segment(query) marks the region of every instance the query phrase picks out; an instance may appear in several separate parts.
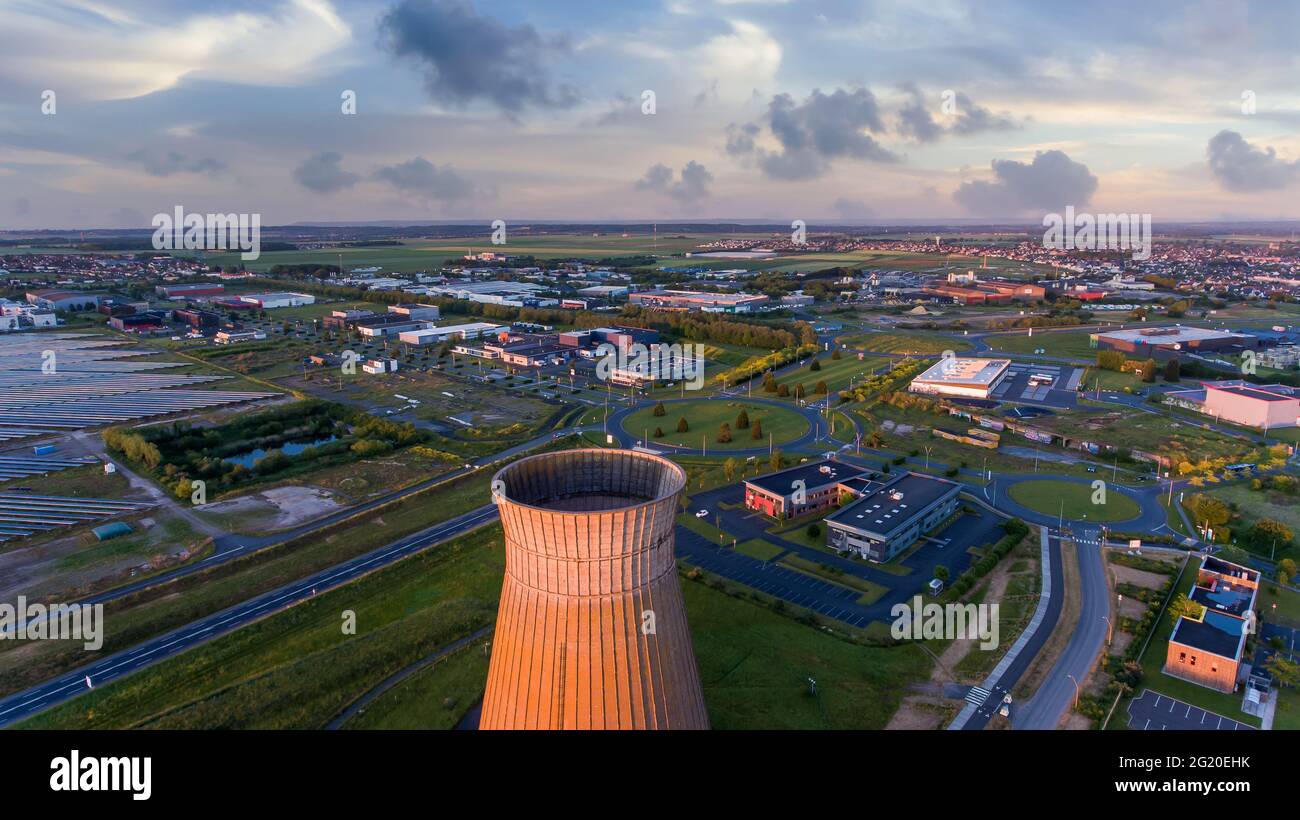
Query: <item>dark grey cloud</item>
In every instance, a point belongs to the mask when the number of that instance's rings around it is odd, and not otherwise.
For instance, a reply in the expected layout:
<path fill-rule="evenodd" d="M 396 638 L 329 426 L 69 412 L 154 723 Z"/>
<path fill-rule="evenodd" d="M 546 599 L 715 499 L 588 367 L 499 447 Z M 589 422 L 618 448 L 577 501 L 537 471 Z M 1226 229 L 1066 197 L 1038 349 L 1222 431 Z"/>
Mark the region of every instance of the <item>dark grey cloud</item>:
<path fill-rule="evenodd" d="M 178 151 L 167 151 L 163 152 L 141 149 L 127 155 L 126 159 L 141 166 L 149 175 L 163 177 L 178 173 L 195 173 L 214 174 L 225 170 L 227 166 L 224 162 L 211 157 L 191 158 Z"/>
<path fill-rule="evenodd" d="M 978 105 L 962 92 L 954 92 L 952 99 L 955 105 L 954 113 L 936 118 L 932 111 L 942 110 L 942 95 L 930 95 L 934 98 L 928 103 L 927 98 L 914 84 L 903 86 L 908 93 L 908 100 L 898 109 L 898 132 L 902 135 L 921 143 L 930 143 L 947 136 L 966 136 L 989 131 L 1011 130 L 1019 126 L 1009 115 L 995 113 L 985 107 Z"/>
<path fill-rule="evenodd" d="M 1007 114 L 997 114 L 987 108 L 977 105 L 963 93 L 957 92 L 955 96 L 957 107 L 956 119 L 949 129 L 956 135 L 965 136 L 990 131 L 1003 131 L 1018 128 L 1018 124 Z"/>
<path fill-rule="evenodd" d="M 1211 138 L 1207 146 L 1207 159 L 1212 175 L 1224 189 L 1236 192 L 1252 192 L 1285 188 L 1300 178 L 1300 161 L 1289 162 L 1278 158 L 1273 147 L 1257 148 L 1246 141 L 1240 133 L 1224 129 Z"/>
<path fill-rule="evenodd" d="M 496 19 L 478 14 L 472 6 L 458 0 L 402 0 L 381 17 L 378 26 L 382 45 L 397 57 L 413 60 L 423 71 L 426 91 L 436 102 L 462 107 L 479 100 L 488 101 L 512 118 L 527 108 L 564 108 L 578 103 L 581 97 L 571 85 L 551 82 L 545 64 L 549 58 L 569 54 L 571 47 L 565 37 L 544 37 L 532 25 L 509 26 Z"/>
<path fill-rule="evenodd" d="M 401 192 L 430 200 L 452 202 L 467 199 L 475 194 L 475 185 L 449 165 L 440 168 L 422 157 L 417 157 L 405 162 L 379 168 L 375 173 L 375 178 L 391 185 Z"/>
<path fill-rule="evenodd" d="M 761 131 L 760 126 L 755 123 L 738 124 L 732 123 L 727 126 L 725 151 L 735 157 L 751 154 L 755 151 L 755 139 Z"/>
<path fill-rule="evenodd" d="M 293 178 L 303 187 L 319 193 L 330 194 L 353 186 L 359 179 L 358 175 L 344 170 L 341 166 L 342 156 L 336 152 L 323 152 L 307 158 L 293 170 Z"/>
<path fill-rule="evenodd" d="M 679 179 L 675 181 L 672 169 L 661 163 L 651 166 L 642 178 L 636 181 L 634 187 L 639 190 L 653 191 L 667 195 L 685 206 L 694 205 L 707 198 L 710 194 L 709 186 L 713 180 L 713 175 L 701 164 L 692 159 L 682 168 Z"/>
<path fill-rule="evenodd" d="M 1062 210 L 1068 205 L 1079 207 L 1086 206 L 1097 189 L 1098 181 L 1084 164 L 1073 161 L 1065 153 L 1057 150 L 1036 153 L 1031 164 L 1009 160 L 993 160 L 991 164 L 994 181 L 977 180 L 963 183 L 954 195 L 954 199 L 970 212 L 983 216 L 1009 216 L 1031 211 L 1053 212 Z"/>
<path fill-rule="evenodd" d="M 770 178 L 790 180 L 816 178 L 828 170 L 832 161 L 841 158 L 890 163 L 898 161 L 898 157 L 879 143 L 871 134 L 885 131 L 880 109 L 872 92 L 864 87 L 851 90 L 837 89 L 828 95 L 816 89 L 800 104 L 787 94 L 779 94 L 770 99 L 765 122 L 781 149 L 775 152 L 756 147 L 755 139 L 760 129 L 753 123 L 728 128 L 727 152 L 735 156 L 753 153 L 761 170 Z"/>

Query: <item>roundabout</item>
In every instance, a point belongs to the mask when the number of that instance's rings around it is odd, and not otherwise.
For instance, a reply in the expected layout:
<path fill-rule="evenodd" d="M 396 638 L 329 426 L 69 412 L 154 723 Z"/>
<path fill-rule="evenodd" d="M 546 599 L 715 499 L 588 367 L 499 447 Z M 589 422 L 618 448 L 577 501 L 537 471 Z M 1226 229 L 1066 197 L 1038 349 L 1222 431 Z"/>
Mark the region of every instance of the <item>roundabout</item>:
<path fill-rule="evenodd" d="M 636 407 L 620 409 L 609 416 L 608 430 L 624 447 L 645 446 L 671 453 L 686 454 L 767 455 L 771 449 L 791 450 L 813 446 L 828 437 L 827 421 L 817 409 L 764 398 L 736 398 L 713 395 L 708 397 L 663 400 L 663 415 L 654 415 L 657 401 L 640 402 Z M 722 423 L 730 425 L 731 442 L 719 442 Z M 738 417 L 743 409 L 751 425 L 746 428 L 738 427 Z M 686 432 L 677 432 L 682 418 L 686 421 Z M 754 437 L 754 426 L 760 427 L 759 438 Z"/>

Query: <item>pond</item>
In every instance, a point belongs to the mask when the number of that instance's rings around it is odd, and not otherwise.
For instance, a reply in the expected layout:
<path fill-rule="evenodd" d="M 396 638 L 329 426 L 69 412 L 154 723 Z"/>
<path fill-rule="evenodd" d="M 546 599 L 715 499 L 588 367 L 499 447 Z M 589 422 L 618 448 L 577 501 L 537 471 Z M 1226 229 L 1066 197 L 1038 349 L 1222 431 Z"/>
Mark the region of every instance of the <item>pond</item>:
<path fill-rule="evenodd" d="M 335 441 L 335 435 L 329 437 L 307 441 L 295 442 L 287 442 L 278 448 L 287 456 L 293 456 L 308 448 Z M 223 461 L 239 464 L 247 468 L 252 469 L 256 461 L 267 455 L 271 451 L 259 448 L 236 456 L 228 457 Z"/>

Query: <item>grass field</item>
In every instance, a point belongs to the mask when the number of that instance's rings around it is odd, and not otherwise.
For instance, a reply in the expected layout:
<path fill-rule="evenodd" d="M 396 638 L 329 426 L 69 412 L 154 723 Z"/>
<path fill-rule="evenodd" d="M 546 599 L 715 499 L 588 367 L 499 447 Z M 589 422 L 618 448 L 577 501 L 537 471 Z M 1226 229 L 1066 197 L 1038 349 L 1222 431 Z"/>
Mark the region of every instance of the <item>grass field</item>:
<path fill-rule="evenodd" d="M 650 442 L 699 449 L 704 439 L 710 452 L 716 448 L 719 452 L 768 446 L 769 434 L 777 447 L 805 434 L 809 428 L 807 420 L 794 411 L 742 400 L 699 399 L 680 403 L 665 403 L 666 415 L 653 416 L 653 407 L 642 408 L 628 415 L 623 422 L 624 429 L 639 440 L 644 439 L 648 432 Z M 732 427 L 732 440 L 729 444 L 717 443 L 720 425 L 725 422 Z M 745 410 L 751 422 L 751 429 L 736 429 L 736 420 L 740 410 Z M 762 440 L 750 439 L 754 420 L 762 420 Z M 678 420 L 685 417 L 690 429 L 684 433 L 677 433 Z M 654 437 L 655 428 L 663 429 L 663 437 Z"/>
<path fill-rule="evenodd" d="M 821 352 L 816 358 L 821 370 L 812 370 L 812 360 L 793 370 L 781 374 L 776 380 L 778 384 L 788 385 L 790 389 L 789 401 L 794 401 L 795 385 L 802 383 L 805 388 L 805 400 L 821 400 L 825 395 L 814 392 L 817 384 L 822 381 L 826 383 L 828 392 L 834 392 L 848 387 L 851 380 L 861 382 L 876 370 L 888 365 L 890 360 L 886 358 L 868 356 L 860 361 L 856 354 L 846 353 L 838 360 L 833 359 L 829 352 Z M 754 389 L 758 394 L 762 380 L 755 380 Z M 777 398 L 776 394 L 763 392 L 764 397 Z"/>
<path fill-rule="evenodd" d="M 1090 485 L 1052 480 L 1033 480 L 1012 485 L 1009 491 L 1013 500 L 1037 512 L 1048 515 L 1063 515 L 1068 520 L 1087 520 L 1093 522 L 1105 522 L 1129 520 L 1137 516 L 1140 510 L 1136 502 L 1112 489 L 1106 493 L 1106 504 L 1092 504 L 1093 489 Z"/>
<path fill-rule="evenodd" d="M 1241 517 L 1229 523 L 1234 533 L 1244 533 L 1258 520 L 1266 518 L 1281 522 L 1291 528 L 1293 532 L 1300 532 L 1300 507 L 1294 497 L 1266 489 L 1252 490 L 1245 483 L 1207 489 L 1206 493 L 1236 507 Z M 1300 552 L 1294 543 L 1279 545 L 1275 558 L 1300 558 Z M 1270 549 L 1263 549 L 1264 557 L 1269 557 Z"/>
<path fill-rule="evenodd" d="M 321 728 L 344 707 L 395 671 L 494 621 L 504 563 L 499 526 L 494 525 L 405 560 L 337 590 L 326 593 L 117 682 L 97 689 L 23 723 L 24 728 Z M 344 634 L 340 613 L 355 612 L 356 635 Z"/>
<path fill-rule="evenodd" d="M 945 336 L 894 331 L 896 332 L 869 332 L 849 334 L 839 337 L 835 341 L 840 344 L 846 344 L 852 349 L 862 349 L 870 352 L 938 355 L 947 350 L 958 352 L 970 350 L 971 344 L 963 340 Z"/>
<path fill-rule="evenodd" d="M 931 663 L 919 646 L 911 644 L 887 648 L 860 646 L 823 633 L 750 602 L 728 596 L 699 582 L 683 581 L 683 590 L 712 727 L 716 729 L 883 729 L 905 694 L 908 683 L 928 677 Z M 811 694 L 808 679 L 817 681 L 817 695 Z"/>
<path fill-rule="evenodd" d="M 1096 360 L 1096 349 L 1091 347 L 1089 337 L 1093 331 L 1050 331 L 1036 330 L 1032 336 L 1022 333 L 1011 335 L 991 335 L 984 337 L 984 341 L 995 350 L 1011 353 L 1026 354 L 1032 355 L 1036 349 L 1044 349 L 1044 355 L 1067 357 L 1092 361 Z"/>

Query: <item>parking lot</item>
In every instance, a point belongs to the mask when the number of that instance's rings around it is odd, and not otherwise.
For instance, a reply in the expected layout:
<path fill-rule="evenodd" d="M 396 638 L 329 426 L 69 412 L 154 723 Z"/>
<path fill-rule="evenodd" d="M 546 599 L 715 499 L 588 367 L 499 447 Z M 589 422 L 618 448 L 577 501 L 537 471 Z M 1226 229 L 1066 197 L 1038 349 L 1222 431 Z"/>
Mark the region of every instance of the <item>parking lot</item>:
<path fill-rule="evenodd" d="M 993 392 L 992 397 L 1000 401 L 1023 402 L 1062 408 L 1075 407 L 1077 397 L 1076 389 L 1083 370 L 1067 365 L 1040 363 L 1012 362 L 1006 376 Z M 1052 377 L 1052 383 L 1031 385 L 1029 380 L 1036 375 Z"/>
<path fill-rule="evenodd" d="M 1253 727 L 1150 690 L 1145 690 L 1139 697 L 1130 702 L 1128 707 L 1129 728 L 1146 731 L 1163 730 L 1249 730 Z"/>

